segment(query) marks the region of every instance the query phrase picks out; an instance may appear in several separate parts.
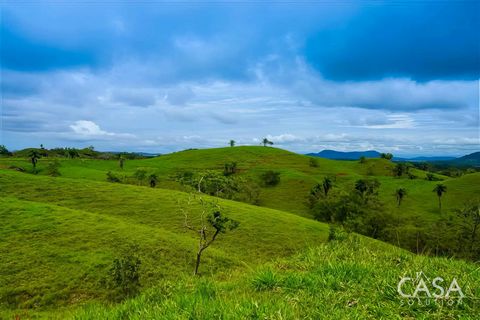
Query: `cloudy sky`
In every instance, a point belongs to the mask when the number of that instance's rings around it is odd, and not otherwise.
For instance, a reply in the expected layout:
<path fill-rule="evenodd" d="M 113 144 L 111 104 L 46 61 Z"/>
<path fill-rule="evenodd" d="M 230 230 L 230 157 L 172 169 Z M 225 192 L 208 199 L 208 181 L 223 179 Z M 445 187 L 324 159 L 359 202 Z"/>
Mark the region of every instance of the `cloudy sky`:
<path fill-rule="evenodd" d="M 47 147 L 82 146 L 94 145 L 97 149 L 157 152 L 169 152 L 183 149 L 225 146 L 231 138 L 239 144 L 259 144 L 261 137 L 267 137 L 280 147 L 298 152 L 319 151 L 323 149 L 350 150 L 374 149 L 403 156 L 422 155 L 461 155 L 479 150 L 480 1 L 341 1 L 260 3 L 246 1 L 222 2 L 171 2 L 143 1 L 139 4 L 109 1 L 91 2 L 1 2 L 1 143 L 13 150 L 43 144 Z"/>

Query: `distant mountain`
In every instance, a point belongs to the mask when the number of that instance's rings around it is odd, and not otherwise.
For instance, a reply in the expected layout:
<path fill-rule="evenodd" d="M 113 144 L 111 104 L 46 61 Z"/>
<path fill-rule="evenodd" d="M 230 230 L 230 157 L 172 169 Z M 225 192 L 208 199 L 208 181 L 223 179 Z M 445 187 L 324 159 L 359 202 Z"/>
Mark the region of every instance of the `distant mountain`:
<path fill-rule="evenodd" d="M 394 157 L 393 160 L 396 161 L 405 161 L 422 162 L 441 161 L 449 161 L 457 159 L 456 157 L 442 156 L 434 156 L 430 157 L 426 156 L 420 156 L 422 157 L 404 158 Z"/>
<path fill-rule="evenodd" d="M 456 165 L 469 166 L 480 167 L 480 152 L 476 152 L 457 158 L 448 162 Z"/>
<path fill-rule="evenodd" d="M 392 161 L 396 161 L 403 162 L 401 161 L 422 162 L 434 162 L 440 164 L 444 164 L 468 166 L 480 166 L 480 152 L 476 152 L 471 154 L 460 157 L 459 158 L 447 156 L 423 156 L 408 158 L 398 157 L 394 157 Z M 309 153 L 306 155 L 312 156 L 336 160 L 357 160 L 361 157 L 372 158 L 380 158 L 380 152 L 374 150 L 362 151 L 344 152 L 332 150 L 324 150 L 317 153 Z"/>
<path fill-rule="evenodd" d="M 340 160 L 357 160 L 361 158 L 359 157 L 374 158 L 378 158 L 380 157 L 380 153 L 374 150 L 362 151 L 344 152 L 332 150 L 323 150 L 323 151 L 316 153 L 310 153 L 306 155 L 325 158 L 329 159 Z"/>

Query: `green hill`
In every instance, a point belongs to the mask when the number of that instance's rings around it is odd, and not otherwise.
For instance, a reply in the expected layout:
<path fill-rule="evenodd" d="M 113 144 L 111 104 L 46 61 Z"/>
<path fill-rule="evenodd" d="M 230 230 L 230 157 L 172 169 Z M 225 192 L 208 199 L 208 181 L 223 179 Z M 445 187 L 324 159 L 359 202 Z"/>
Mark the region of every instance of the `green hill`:
<path fill-rule="evenodd" d="M 4 308 L 15 308 L 47 307 L 75 304 L 94 299 L 106 300 L 108 291 L 102 283 L 106 278 L 113 259 L 119 248 L 130 243 L 137 243 L 142 260 L 143 282 L 148 287 L 160 280 L 191 273 L 193 269 L 192 263 L 197 242 L 195 235 L 185 231 L 183 224 L 184 218 L 176 202 L 186 199 L 187 195 L 181 192 L 91 181 L 44 177 L 2 170 L 0 176 L 0 211 L 2 226 L 0 233 L 0 255 L 2 259 L 0 279 L 3 284 L 0 293 L 0 300 Z M 275 257 L 289 255 L 307 246 L 317 244 L 326 240 L 328 232 L 326 225 L 288 213 L 224 200 L 218 200 L 226 213 L 240 222 L 241 228 L 223 236 L 205 253 L 204 262 L 201 267 L 205 274 L 214 274 L 234 268 L 250 267 Z"/>
<path fill-rule="evenodd" d="M 478 266 L 474 263 L 451 259 L 416 256 L 395 247 L 356 235 L 325 244 L 329 235 L 328 225 L 312 219 L 313 213 L 306 204 L 312 186 L 330 176 L 334 184 L 328 199 L 336 199 L 353 193 L 355 182 L 360 179 L 377 179 L 380 183 L 378 199 L 382 204 L 382 215 L 376 216 L 373 223 L 386 223 L 381 239 L 411 250 L 426 253 L 423 249 L 446 243 L 454 248 L 463 244 L 458 241 L 458 232 L 463 225 L 453 211 L 468 201 L 477 199 L 480 192 L 480 173 L 466 174 L 456 179 L 434 174 L 435 181 L 426 180 L 426 171 L 409 169 L 414 178 L 393 176 L 394 163 L 383 159 L 368 159 L 364 162 L 317 159 L 274 148 L 260 147 L 236 147 L 185 151 L 148 159 L 125 160 L 122 170 L 118 160 L 40 158 L 35 176 L 27 158 L 0 158 L 0 307 L 0 316 L 9 318 L 16 314 L 22 317 L 69 318 L 163 318 L 167 319 L 244 318 L 278 319 L 315 318 L 327 314 L 334 318 L 391 318 L 397 316 L 414 318 L 429 315 L 434 318 L 472 317 L 480 311 L 473 298 L 468 304 L 451 308 L 432 306 L 410 308 L 401 304 L 394 289 L 401 275 L 423 271 L 432 276 L 457 277 L 472 297 L 480 297 Z M 221 236 L 204 254 L 200 279 L 191 279 L 198 238 L 185 230 L 182 209 L 189 198 L 189 187 L 180 183 L 178 177 L 189 173 L 212 171 L 223 177 L 225 163 L 237 162 L 237 171 L 232 177 L 246 179 L 260 188 L 259 206 L 203 195 L 207 199 L 218 202 L 226 215 L 240 222 L 240 228 Z M 108 284 L 113 261 L 123 250 L 134 243 L 141 262 L 142 295 L 112 307 L 112 289 Z M 270 170 L 280 173 L 280 182 L 273 186 L 263 186 L 261 175 Z M 157 188 L 148 188 L 148 182 L 135 177 L 139 170 L 158 176 Z M 447 186 L 447 193 L 442 196 L 442 211 L 438 207 L 438 198 L 432 190 L 439 182 Z M 48 167 L 56 159 L 60 164 L 60 177 L 50 177 Z M 401 187 L 409 191 L 401 205 L 397 205 L 394 191 Z M 123 183 L 106 182 L 109 171 Z M 200 205 L 192 205 L 193 215 L 200 213 Z"/>

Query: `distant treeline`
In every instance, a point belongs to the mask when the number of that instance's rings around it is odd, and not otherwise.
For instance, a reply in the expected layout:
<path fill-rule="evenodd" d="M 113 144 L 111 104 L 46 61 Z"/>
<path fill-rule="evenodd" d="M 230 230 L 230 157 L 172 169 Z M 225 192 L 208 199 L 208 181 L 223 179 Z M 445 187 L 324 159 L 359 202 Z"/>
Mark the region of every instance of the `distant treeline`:
<path fill-rule="evenodd" d="M 91 146 L 84 148 L 56 148 L 48 149 L 41 146 L 38 148 L 28 148 L 16 151 L 10 151 L 4 146 L 0 144 L 0 156 L 7 157 L 30 158 L 33 152 L 40 157 L 59 158 L 79 158 L 100 159 L 109 160 L 122 158 L 125 159 L 138 159 L 147 158 L 147 156 L 143 154 L 130 152 L 106 152 L 96 151 L 93 146 Z"/>

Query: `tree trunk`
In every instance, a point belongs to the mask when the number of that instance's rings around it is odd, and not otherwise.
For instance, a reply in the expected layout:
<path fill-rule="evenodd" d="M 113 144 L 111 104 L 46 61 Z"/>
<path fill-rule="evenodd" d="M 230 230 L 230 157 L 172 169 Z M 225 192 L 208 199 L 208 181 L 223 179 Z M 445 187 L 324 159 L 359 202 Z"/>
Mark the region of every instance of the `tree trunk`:
<path fill-rule="evenodd" d="M 201 259 L 202 250 L 199 250 L 197 253 L 196 262 L 195 266 L 194 275 L 197 275 L 198 273 L 198 271 Z"/>

